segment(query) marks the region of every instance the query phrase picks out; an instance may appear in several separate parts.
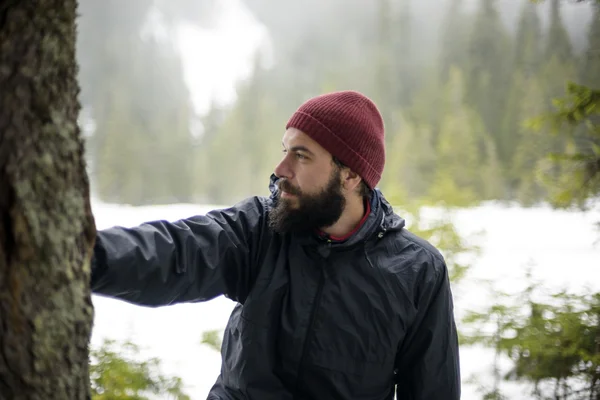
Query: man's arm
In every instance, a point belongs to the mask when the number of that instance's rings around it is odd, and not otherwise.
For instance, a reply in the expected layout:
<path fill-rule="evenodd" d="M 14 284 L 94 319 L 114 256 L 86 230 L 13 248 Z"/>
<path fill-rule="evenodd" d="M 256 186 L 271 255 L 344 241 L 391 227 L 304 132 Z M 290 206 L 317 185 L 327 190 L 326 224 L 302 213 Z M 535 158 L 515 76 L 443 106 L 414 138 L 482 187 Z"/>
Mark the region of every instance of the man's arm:
<path fill-rule="evenodd" d="M 121 299 L 138 305 L 153 306 L 167 305 L 182 302 L 194 302 L 208 300 L 223 294 L 236 301 L 243 301 L 255 277 L 253 262 L 264 214 L 264 206 L 258 198 L 250 198 L 231 208 L 211 211 L 206 216 L 197 216 L 175 222 L 160 221 L 148 222 L 134 228 L 115 227 L 98 232 L 94 253 L 91 285 L 93 293 Z"/>
<path fill-rule="evenodd" d="M 421 256 L 419 261 L 425 269 L 424 278 L 419 286 L 417 299 L 418 308 L 417 315 L 398 352 L 396 359 L 396 400 L 459 400 L 461 391 L 458 339 L 453 310 L 453 302 L 447 268 L 443 260 L 433 256 Z"/>

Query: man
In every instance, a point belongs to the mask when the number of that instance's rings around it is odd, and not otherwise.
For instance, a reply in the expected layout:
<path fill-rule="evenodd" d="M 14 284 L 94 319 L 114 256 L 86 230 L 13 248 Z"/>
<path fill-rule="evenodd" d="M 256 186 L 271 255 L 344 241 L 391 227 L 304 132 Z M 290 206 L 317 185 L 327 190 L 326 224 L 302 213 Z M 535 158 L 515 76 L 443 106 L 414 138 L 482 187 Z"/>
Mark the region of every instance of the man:
<path fill-rule="evenodd" d="M 383 172 L 385 159 L 383 119 L 372 101 L 353 90 L 324 94 L 304 102 L 288 121 L 283 139 L 283 156 L 270 180 L 271 197 L 251 197 L 232 207 L 176 222 L 156 221 L 131 229 L 116 227 L 98 233 L 93 264 L 92 291 L 146 306 L 205 301 L 223 295 L 237 302 L 223 337 L 221 373 L 209 395 L 209 400 L 386 399 L 412 400 L 456 400 L 460 398 L 459 354 L 451 293 L 445 261 L 432 245 L 408 232 L 376 186 Z"/>

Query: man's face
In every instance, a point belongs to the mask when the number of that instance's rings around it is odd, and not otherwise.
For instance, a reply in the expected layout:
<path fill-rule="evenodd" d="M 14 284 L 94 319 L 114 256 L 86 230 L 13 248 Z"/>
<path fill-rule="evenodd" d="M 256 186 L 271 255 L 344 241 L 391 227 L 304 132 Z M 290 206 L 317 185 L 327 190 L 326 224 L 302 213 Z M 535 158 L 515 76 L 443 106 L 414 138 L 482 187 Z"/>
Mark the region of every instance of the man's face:
<path fill-rule="evenodd" d="M 291 127 L 285 133 L 282 141 L 284 156 L 282 160 L 275 169 L 275 173 L 279 178 L 279 197 L 277 205 L 271 212 L 269 222 L 271 227 L 277 232 L 306 231 L 333 225 L 340 218 L 345 206 L 345 196 L 343 192 L 342 183 L 341 169 L 333 163 L 331 154 L 304 133 Z"/>

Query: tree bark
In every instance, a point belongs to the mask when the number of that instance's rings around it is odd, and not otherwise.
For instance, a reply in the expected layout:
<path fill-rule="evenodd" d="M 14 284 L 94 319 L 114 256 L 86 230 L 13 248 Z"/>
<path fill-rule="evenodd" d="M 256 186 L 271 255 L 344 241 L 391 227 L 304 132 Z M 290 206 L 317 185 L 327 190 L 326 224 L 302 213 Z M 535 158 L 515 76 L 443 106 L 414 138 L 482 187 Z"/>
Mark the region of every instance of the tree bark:
<path fill-rule="evenodd" d="M 79 111 L 77 73 L 75 54 L 77 0 L 0 0 L 0 399 L 67 400 L 89 398 L 88 350 L 93 314 L 89 281 L 91 256 L 96 232 L 89 199 L 89 185 L 84 163 L 84 149 L 77 122 Z"/>

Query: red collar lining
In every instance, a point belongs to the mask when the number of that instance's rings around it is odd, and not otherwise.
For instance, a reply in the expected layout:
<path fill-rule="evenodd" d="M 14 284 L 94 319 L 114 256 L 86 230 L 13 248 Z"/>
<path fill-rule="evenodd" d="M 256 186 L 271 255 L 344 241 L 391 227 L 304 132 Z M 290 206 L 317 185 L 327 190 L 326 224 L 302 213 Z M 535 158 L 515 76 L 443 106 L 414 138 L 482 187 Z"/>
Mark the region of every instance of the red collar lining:
<path fill-rule="evenodd" d="M 357 232 L 367 219 L 369 215 L 371 210 L 370 203 L 367 199 L 366 202 L 366 209 L 365 213 L 360 221 L 352 231 L 345 235 L 341 237 L 326 234 L 325 232 L 319 231 L 319 234 L 324 237 L 334 241 L 343 241 L 348 239 Z"/>

